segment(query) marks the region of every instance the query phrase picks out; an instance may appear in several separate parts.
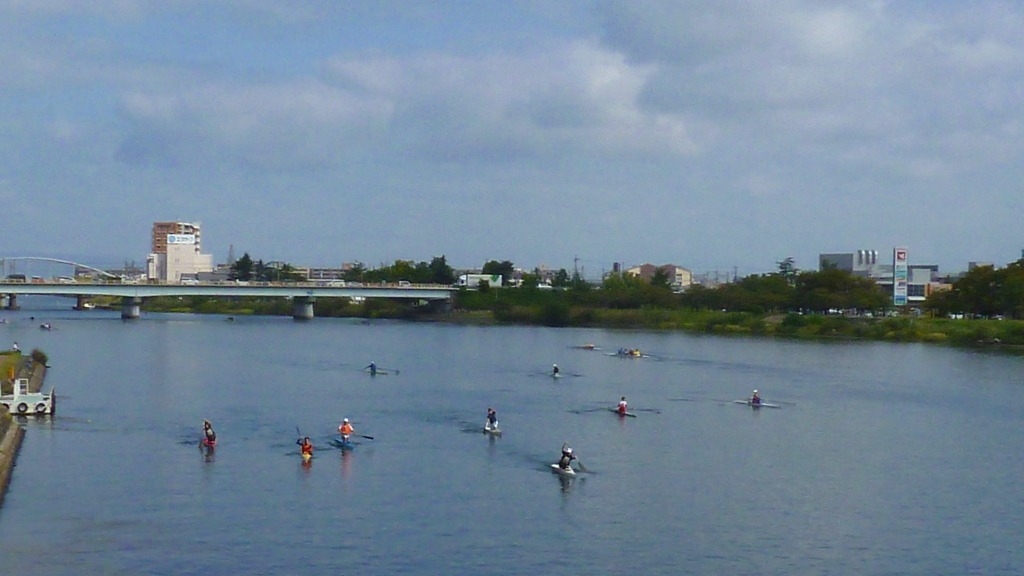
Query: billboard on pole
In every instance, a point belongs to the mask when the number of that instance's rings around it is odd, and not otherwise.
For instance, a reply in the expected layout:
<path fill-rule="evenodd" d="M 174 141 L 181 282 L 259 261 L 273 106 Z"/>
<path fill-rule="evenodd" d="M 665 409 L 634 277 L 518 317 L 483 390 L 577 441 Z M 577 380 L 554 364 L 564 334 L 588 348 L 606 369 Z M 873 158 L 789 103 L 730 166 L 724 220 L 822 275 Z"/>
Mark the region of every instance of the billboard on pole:
<path fill-rule="evenodd" d="M 908 257 L 906 248 L 896 247 L 893 252 L 893 304 L 897 306 L 905 306 L 907 303 L 908 289 Z"/>

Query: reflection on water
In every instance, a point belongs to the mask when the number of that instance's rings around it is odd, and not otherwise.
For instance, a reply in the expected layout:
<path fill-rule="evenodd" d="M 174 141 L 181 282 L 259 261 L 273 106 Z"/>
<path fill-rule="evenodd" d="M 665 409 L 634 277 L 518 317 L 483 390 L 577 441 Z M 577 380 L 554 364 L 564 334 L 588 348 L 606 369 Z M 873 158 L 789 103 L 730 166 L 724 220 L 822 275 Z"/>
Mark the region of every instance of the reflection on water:
<path fill-rule="evenodd" d="M 443 574 L 486 570 L 502 574 L 565 573 L 568 549 L 573 572 L 664 574 L 865 574 L 1014 573 L 1024 560 L 1016 540 L 1024 506 L 1014 495 L 1024 471 L 1024 407 L 1008 400 L 1019 395 L 1021 359 L 915 345 L 794 343 L 768 340 L 700 338 L 675 333 L 466 326 L 239 317 L 147 316 L 135 322 L 121 322 L 116 313 L 35 310 L 35 316 L 60 323 L 57 331 L 24 330 L 16 312 L 0 328 L 0 337 L 44 348 L 52 365 L 47 384 L 62 390 L 60 411 L 54 418 L 26 421 L 27 435 L 0 519 L 0 541 L 5 571 L 38 575 L 117 573 L 284 573 Z M 344 451 L 328 445 L 342 416 L 352 416 L 376 438 Z M 586 462 L 588 473 L 567 479 L 548 468 L 567 439 Z M 582 341 L 610 351 L 628 343 L 651 357 L 627 360 L 573 347 Z M 215 450 L 198 448 L 197 421 L 215 421 L 220 442 Z M 755 389 L 782 408 L 759 411 L 733 402 Z M 315 441 L 316 456 L 304 463 L 293 443 L 297 425 Z M 503 437 L 480 433 L 487 406 L 500 408 Z M 371 361 L 400 370 L 400 376 L 371 377 L 360 369 Z M 625 394 L 639 417 L 626 419 L 607 412 Z M 569 378 L 540 377 L 555 361 Z"/>

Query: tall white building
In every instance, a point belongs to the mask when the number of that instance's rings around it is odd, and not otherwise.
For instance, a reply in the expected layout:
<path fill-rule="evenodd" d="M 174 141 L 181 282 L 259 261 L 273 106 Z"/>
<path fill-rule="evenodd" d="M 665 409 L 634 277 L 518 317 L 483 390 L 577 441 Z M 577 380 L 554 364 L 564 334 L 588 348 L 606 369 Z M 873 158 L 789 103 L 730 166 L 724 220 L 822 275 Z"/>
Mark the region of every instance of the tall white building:
<path fill-rule="evenodd" d="M 180 283 L 183 275 L 193 276 L 201 272 L 213 272 L 213 255 L 201 253 L 201 226 L 197 223 L 173 222 L 155 222 L 153 226 L 152 241 L 153 252 L 147 257 L 147 276 L 150 281 Z"/>

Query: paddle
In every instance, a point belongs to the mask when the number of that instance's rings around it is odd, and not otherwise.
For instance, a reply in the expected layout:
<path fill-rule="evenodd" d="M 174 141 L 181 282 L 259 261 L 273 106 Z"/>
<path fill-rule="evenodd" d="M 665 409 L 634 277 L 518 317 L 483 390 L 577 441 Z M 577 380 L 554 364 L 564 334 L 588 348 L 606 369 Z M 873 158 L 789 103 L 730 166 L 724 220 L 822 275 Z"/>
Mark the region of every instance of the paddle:
<path fill-rule="evenodd" d="M 352 434 L 366 439 L 373 440 L 374 438 L 375 437 L 371 436 L 360 434 Z"/>
<path fill-rule="evenodd" d="M 587 469 L 581 461 L 577 458 L 576 460 L 581 472 L 587 473 L 588 471 Z"/>

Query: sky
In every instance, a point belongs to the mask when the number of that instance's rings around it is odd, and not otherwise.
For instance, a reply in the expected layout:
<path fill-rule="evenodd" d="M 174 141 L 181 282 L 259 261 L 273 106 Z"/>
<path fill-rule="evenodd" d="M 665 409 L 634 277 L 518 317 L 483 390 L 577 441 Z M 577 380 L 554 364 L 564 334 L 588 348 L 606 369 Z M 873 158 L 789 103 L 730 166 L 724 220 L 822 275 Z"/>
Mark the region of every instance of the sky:
<path fill-rule="evenodd" d="M 791 256 L 799 269 L 817 269 L 818 253 L 908 248 L 911 264 L 937 264 L 944 273 L 964 270 L 970 260 L 1005 265 L 1022 257 L 1024 202 L 1024 3 L 991 1 L 607 0 L 350 1 L 346 0 L 0 0 L 0 257 L 43 256 L 100 264 L 146 260 L 153 221 L 201 222 L 204 251 L 223 263 L 229 252 L 304 266 L 377 265 L 444 255 L 455 268 L 475 268 L 490 260 L 510 260 L 520 267 L 578 268 L 591 277 L 621 264 L 672 263 L 701 273 L 766 273 Z"/>

